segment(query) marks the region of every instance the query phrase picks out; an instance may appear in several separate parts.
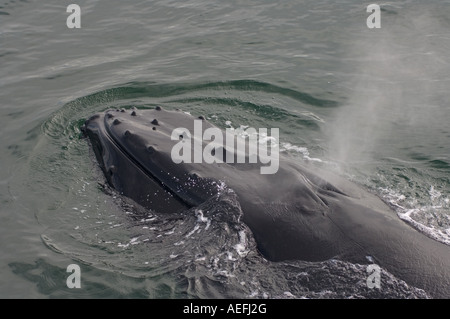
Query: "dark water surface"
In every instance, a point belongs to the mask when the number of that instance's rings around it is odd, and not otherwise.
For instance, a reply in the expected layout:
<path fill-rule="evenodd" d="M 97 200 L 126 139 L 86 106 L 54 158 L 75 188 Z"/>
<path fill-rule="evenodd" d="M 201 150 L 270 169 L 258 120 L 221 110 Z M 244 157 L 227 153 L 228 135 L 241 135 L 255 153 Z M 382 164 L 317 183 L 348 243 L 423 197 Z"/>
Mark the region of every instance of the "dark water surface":
<path fill-rule="evenodd" d="M 177 216 L 165 216 L 141 210 L 106 187 L 86 141 L 80 138 L 80 125 L 93 113 L 112 107 L 153 107 L 178 108 L 196 115 L 202 114 L 219 127 L 279 127 L 281 148 L 302 162 L 335 171 L 360 184 L 391 204 L 398 216 L 435 239 L 450 244 L 450 96 L 450 1 L 398 1 L 381 4 L 382 29 L 367 29 L 367 3 L 356 1 L 284 1 L 280 3 L 265 1 L 78 1 L 82 11 L 80 29 L 68 29 L 66 7 L 74 1 L 0 1 L 0 228 L 0 298 L 90 297 L 94 298 L 117 297 L 135 298 L 238 297 L 272 298 L 425 297 L 424 293 L 383 271 L 382 289 L 368 289 L 366 285 L 366 266 L 339 261 L 270 263 L 257 254 L 251 233 L 240 220 L 241 210 L 235 195 L 225 192 L 217 199 Z M 66 266 L 74 263 L 81 266 L 82 289 L 68 289 Z"/>

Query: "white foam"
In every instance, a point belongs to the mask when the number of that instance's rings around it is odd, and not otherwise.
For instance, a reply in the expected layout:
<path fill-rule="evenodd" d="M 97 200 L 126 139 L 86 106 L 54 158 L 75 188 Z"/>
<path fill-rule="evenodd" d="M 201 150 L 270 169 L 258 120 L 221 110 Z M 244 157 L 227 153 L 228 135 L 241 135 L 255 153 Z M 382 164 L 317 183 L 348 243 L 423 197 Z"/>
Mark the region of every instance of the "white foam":
<path fill-rule="evenodd" d="M 188 233 L 185 237 L 188 238 L 194 234 L 200 227 L 200 225 L 196 224 L 198 225 L 195 225 L 193 230 Z"/>
<path fill-rule="evenodd" d="M 233 253 L 229 251 L 226 252 L 227 256 L 227 260 L 233 261 L 237 260 L 233 257 Z"/>
<path fill-rule="evenodd" d="M 366 256 L 366 258 L 369 262 L 374 263 L 374 260 L 372 256 Z"/>
<path fill-rule="evenodd" d="M 197 221 L 200 222 L 207 222 L 209 218 L 205 217 L 204 218 L 203 211 L 199 209 L 194 211 L 196 212 L 195 213 L 197 217 Z"/>
<path fill-rule="evenodd" d="M 197 222 L 199 222 L 206 223 L 205 230 L 208 230 L 211 224 L 211 219 L 203 215 L 203 211 L 199 209 L 194 211 L 197 217 Z"/>
<path fill-rule="evenodd" d="M 240 230 L 242 231 L 239 231 L 239 236 L 240 242 L 234 246 L 234 247 L 237 252 L 241 257 L 247 255 L 248 251 L 249 252 L 247 248 L 247 239 L 246 234 L 244 230 Z"/>
<path fill-rule="evenodd" d="M 283 152 L 289 151 L 291 152 L 295 152 L 301 154 L 302 154 L 303 158 L 304 159 L 308 161 L 323 162 L 323 160 L 319 158 L 310 157 L 310 153 L 308 149 L 305 147 L 296 146 L 286 142 L 287 143 L 281 143 L 280 151 Z"/>
<path fill-rule="evenodd" d="M 273 147 L 277 145 L 277 140 L 276 138 L 271 136 L 267 136 L 267 134 L 261 134 L 261 135 L 258 141 L 260 145 L 261 144 L 267 144 L 268 141 L 272 148 Z"/>
<path fill-rule="evenodd" d="M 416 198 L 408 198 L 398 191 L 387 188 L 379 188 L 383 196 L 389 203 L 395 207 L 398 217 L 408 223 L 415 228 L 430 237 L 445 244 L 450 245 L 450 233 L 448 229 L 444 230 L 438 229 L 432 225 L 425 225 L 417 220 L 422 216 L 426 216 L 430 215 L 430 211 L 435 215 L 437 210 L 442 210 L 442 214 L 447 210 L 446 206 L 448 198 L 442 198 L 441 192 L 435 190 L 434 186 L 430 186 L 428 193 L 430 197 L 430 204 L 418 204 Z M 425 218 L 427 221 L 429 218 Z"/>
<path fill-rule="evenodd" d="M 433 202 L 439 199 L 441 197 L 442 193 L 434 189 L 434 186 L 431 186 L 429 190 L 429 194 L 432 201 Z"/>

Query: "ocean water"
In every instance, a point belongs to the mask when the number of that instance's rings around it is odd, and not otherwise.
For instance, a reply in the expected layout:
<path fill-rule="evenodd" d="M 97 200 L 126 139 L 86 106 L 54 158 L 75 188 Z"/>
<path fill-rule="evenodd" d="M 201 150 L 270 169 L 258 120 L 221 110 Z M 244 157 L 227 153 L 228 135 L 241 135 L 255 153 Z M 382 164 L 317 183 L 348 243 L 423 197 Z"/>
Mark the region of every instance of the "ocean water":
<path fill-rule="evenodd" d="M 0 243 L 0 298 L 287 298 L 424 298 L 428 295 L 382 269 L 382 289 L 368 289 L 366 266 L 333 259 L 315 263 L 298 261 L 271 263 L 258 254 L 251 232 L 241 221 L 242 210 L 232 191 L 179 215 L 161 215 L 141 209 L 107 187 L 86 140 L 81 138 L 80 126 L 88 116 L 108 108 L 151 107 L 178 108 L 196 115 L 202 115 L 221 128 L 242 126 L 279 128 L 282 151 L 296 160 L 341 174 L 382 198 L 404 222 L 438 240 L 450 245 L 450 32 L 450 1 L 394 1 L 381 3 L 381 29 L 368 29 L 366 8 L 371 2 L 352 1 L 208 1 L 77 1 L 81 9 L 81 28 L 69 29 L 66 24 L 68 1 L 0 0 Z M 81 271 L 81 289 L 69 289 L 66 284 L 69 264 L 79 264 Z"/>

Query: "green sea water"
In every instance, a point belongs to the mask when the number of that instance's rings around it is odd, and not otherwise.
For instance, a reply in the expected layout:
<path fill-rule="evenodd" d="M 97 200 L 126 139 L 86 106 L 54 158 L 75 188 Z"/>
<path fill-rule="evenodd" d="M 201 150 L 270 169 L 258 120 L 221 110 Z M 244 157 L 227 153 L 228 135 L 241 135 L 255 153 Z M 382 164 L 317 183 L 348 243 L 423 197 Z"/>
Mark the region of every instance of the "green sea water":
<path fill-rule="evenodd" d="M 245 126 L 279 128 L 281 150 L 301 162 L 336 172 L 378 195 L 407 223 L 437 240 L 450 244 L 450 56 L 450 1 L 398 1 L 381 3 L 381 29 L 368 29 L 367 3 L 353 0 L 331 1 L 169 1 L 78 1 L 81 11 L 81 29 L 68 29 L 66 7 L 74 1 L 0 1 L 0 242 L 0 298 L 274 298 L 425 297 L 424 293 L 386 273 L 387 282 L 381 290 L 370 290 L 364 285 L 365 266 L 333 260 L 318 263 L 294 262 L 277 264 L 266 261 L 257 252 L 250 232 L 238 219 L 242 212 L 234 197 L 223 197 L 219 204 L 207 202 L 200 209 L 211 212 L 211 219 L 202 219 L 198 210 L 193 209 L 180 216 L 162 216 L 139 209 L 107 187 L 86 140 L 81 138 L 80 126 L 90 115 L 108 108 L 153 107 L 178 108 L 195 115 L 203 115 L 220 128 Z M 66 284 L 69 264 L 80 264 L 82 288 L 70 290 Z"/>

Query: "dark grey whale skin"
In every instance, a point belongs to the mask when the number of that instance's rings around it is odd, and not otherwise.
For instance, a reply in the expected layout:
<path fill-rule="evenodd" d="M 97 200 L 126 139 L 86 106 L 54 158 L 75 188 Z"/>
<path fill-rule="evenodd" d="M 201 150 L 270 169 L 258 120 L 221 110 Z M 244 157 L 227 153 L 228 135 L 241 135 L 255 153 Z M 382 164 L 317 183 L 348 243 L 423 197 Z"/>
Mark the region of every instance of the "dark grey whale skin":
<path fill-rule="evenodd" d="M 279 170 L 273 175 L 264 175 L 260 173 L 261 164 L 195 163 L 174 163 L 171 158 L 172 147 L 178 142 L 170 139 L 173 129 L 183 127 L 193 133 L 195 117 L 180 111 L 168 111 L 158 108 L 149 110 L 110 110 L 94 115 L 86 121 L 82 129 L 90 141 L 98 162 L 104 173 L 109 184 L 119 192 L 147 208 L 162 212 L 175 212 L 198 205 L 218 193 L 223 182 L 237 194 L 243 211 L 243 220 L 253 232 L 259 250 L 264 257 L 272 261 L 294 260 L 319 261 L 335 258 L 356 262 L 367 263 L 367 256 L 371 256 L 376 263 L 413 286 L 423 289 L 435 298 L 450 298 L 450 247 L 427 237 L 401 221 L 383 201 L 352 183 L 335 175 L 315 169 L 312 171 L 292 159 L 280 155 Z M 202 118 L 203 130 L 214 126 Z M 383 277 L 381 277 L 381 290 L 383 287 Z"/>

